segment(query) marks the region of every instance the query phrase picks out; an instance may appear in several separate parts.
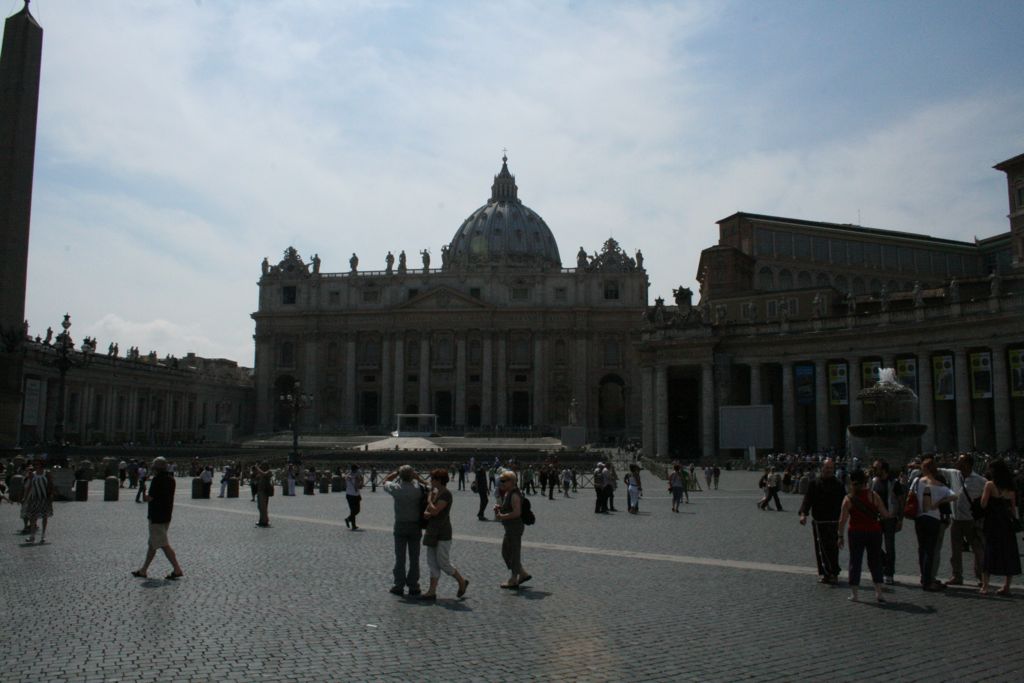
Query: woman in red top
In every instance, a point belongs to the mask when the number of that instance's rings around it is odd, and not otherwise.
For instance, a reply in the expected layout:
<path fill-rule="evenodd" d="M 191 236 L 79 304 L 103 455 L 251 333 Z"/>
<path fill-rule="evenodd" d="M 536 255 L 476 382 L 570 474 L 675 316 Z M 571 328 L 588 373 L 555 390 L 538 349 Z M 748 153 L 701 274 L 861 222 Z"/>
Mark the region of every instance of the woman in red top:
<path fill-rule="evenodd" d="M 890 515 L 884 503 L 878 495 L 866 486 L 867 478 L 863 470 L 857 469 L 850 473 L 850 493 L 844 498 L 838 528 L 838 544 L 841 549 L 844 543 L 843 533 L 849 521 L 849 583 L 851 591 L 850 601 L 857 601 L 864 550 L 867 550 L 867 560 L 873 583 L 877 602 L 883 603 L 882 588 L 883 575 L 882 562 L 882 531 L 880 519 Z"/>

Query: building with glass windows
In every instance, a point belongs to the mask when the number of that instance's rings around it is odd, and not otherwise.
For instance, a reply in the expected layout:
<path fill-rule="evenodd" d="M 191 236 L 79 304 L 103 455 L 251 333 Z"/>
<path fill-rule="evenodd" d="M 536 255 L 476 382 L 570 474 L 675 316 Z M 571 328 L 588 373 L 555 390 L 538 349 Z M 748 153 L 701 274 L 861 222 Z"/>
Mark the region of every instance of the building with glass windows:
<path fill-rule="evenodd" d="M 643 413 L 654 417 L 642 426 L 646 452 L 688 458 L 718 456 L 723 406 L 771 405 L 774 450 L 790 452 L 845 447 L 847 426 L 862 420 L 857 391 L 876 382 L 879 367 L 895 367 L 900 380 L 917 392 L 919 420 L 928 427 L 920 445 L 924 451 L 984 450 L 994 452 L 1024 446 L 1024 158 L 1023 154 L 995 166 L 1007 176 L 1011 231 L 986 239 L 967 242 L 893 231 L 737 212 L 719 222 L 719 243 L 702 251 L 699 264 L 700 304 L 694 305 L 688 290 L 676 291 L 674 306 L 658 299 L 648 313 L 638 347 Z"/>

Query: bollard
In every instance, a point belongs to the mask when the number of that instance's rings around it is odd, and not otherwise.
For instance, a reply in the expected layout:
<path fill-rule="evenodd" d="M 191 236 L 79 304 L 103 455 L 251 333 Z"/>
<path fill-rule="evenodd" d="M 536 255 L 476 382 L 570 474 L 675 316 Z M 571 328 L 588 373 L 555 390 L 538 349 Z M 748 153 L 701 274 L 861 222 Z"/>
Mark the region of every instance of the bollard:
<path fill-rule="evenodd" d="M 320 493 L 325 494 L 330 492 L 330 481 L 326 477 L 321 479 L 319 485 L 319 489 Z"/>
<path fill-rule="evenodd" d="M 20 474 L 16 474 L 11 477 L 9 484 L 9 498 L 12 503 L 19 503 L 21 502 L 24 489 L 24 477 Z"/>
<path fill-rule="evenodd" d="M 120 482 L 117 476 L 108 476 L 104 482 L 104 501 L 117 501 L 119 498 Z"/>
<path fill-rule="evenodd" d="M 238 477 L 232 477 L 228 479 L 227 494 L 227 498 L 239 498 L 239 493 L 240 483 Z"/>
<path fill-rule="evenodd" d="M 78 502 L 88 501 L 88 493 L 89 480 L 83 479 L 77 479 L 75 487 L 75 500 Z"/>
<path fill-rule="evenodd" d="M 340 475 L 335 474 L 331 478 L 331 482 L 332 492 L 340 492 L 344 491 L 343 481 Z"/>
<path fill-rule="evenodd" d="M 203 499 L 203 487 L 202 480 L 198 477 L 194 477 L 192 480 L 192 486 L 191 499 Z"/>
<path fill-rule="evenodd" d="M 311 481 L 306 481 L 304 484 L 304 495 L 315 495 L 315 482 Z"/>

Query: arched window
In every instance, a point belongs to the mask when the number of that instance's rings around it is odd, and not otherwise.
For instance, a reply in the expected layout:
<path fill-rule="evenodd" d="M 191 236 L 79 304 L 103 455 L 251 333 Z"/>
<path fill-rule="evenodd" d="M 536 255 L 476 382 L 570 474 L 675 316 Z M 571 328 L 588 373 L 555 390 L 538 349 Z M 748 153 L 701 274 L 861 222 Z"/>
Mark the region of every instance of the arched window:
<path fill-rule="evenodd" d="M 811 279 L 811 274 L 806 271 L 807 270 L 802 270 L 796 277 L 796 285 L 802 289 L 804 289 L 812 286 L 813 282 Z"/>
<path fill-rule="evenodd" d="M 787 269 L 784 269 L 779 272 L 779 289 L 786 290 L 793 288 L 793 277 L 791 272 Z"/>
<path fill-rule="evenodd" d="M 763 267 L 759 270 L 758 277 L 758 289 L 763 290 L 770 291 L 774 289 L 774 276 L 770 267 Z"/>
<path fill-rule="evenodd" d="M 866 290 L 864 282 L 862 278 L 857 277 L 853 279 L 852 286 L 852 290 L 855 295 L 862 295 L 866 293 Z"/>
<path fill-rule="evenodd" d="M 829 276 L 825 273 L 818 272 L 816 276 L 816 287 L 826 287 L 830 286 Z"/>

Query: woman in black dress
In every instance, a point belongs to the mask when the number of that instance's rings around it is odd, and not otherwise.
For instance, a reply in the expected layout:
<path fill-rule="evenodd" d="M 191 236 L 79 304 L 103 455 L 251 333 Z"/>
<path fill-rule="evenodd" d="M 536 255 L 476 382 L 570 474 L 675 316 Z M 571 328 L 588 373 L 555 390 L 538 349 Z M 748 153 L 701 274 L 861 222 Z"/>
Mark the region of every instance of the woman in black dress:
<path fill-rule="evenodd" d="M 989 594 L 989 577 L 993 574 L 1005 577 L 1003 587 L 995 593 L 1002 595 L 1010 595 L 1011 576 L 1021 575 L 1021 566 L 1017 543 L 1012 522 L 1016 517 L 1016 506 L 1013 476 L 1006 462 L 998 459 L 991 464 L 986 484 L 980 502 L 986 513 L 984 520 L 985 550 L 984 555 L 981 594 Z"/>

